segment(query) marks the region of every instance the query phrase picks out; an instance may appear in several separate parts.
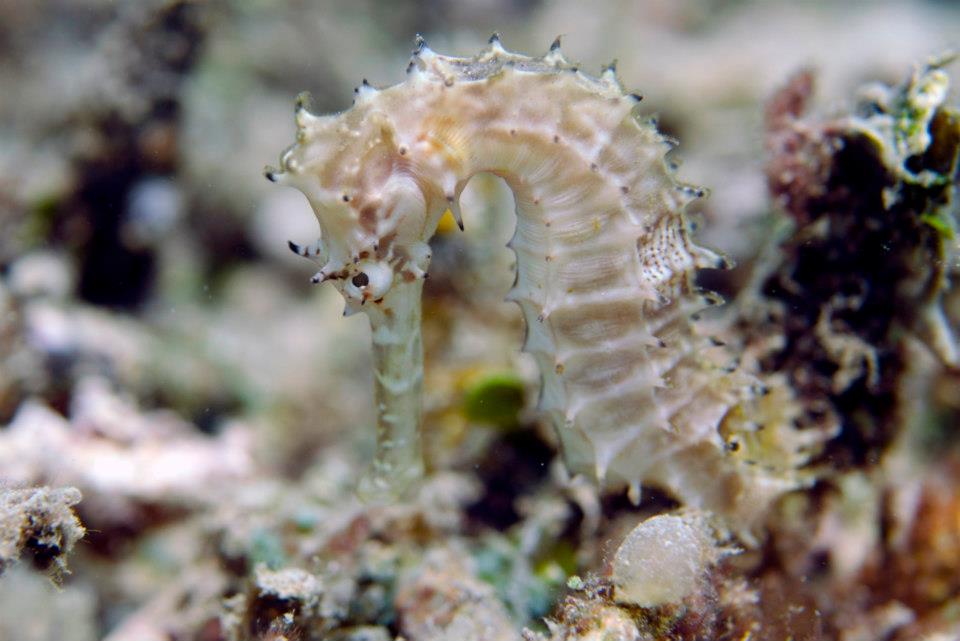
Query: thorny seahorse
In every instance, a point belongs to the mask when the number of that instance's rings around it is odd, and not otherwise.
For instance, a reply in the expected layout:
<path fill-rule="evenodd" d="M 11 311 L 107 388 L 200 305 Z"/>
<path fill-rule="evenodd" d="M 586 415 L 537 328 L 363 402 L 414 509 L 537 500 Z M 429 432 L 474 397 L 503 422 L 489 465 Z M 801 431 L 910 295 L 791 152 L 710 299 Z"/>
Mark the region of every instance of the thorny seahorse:
<path fill-rule="evenodd" d="M 266 168 L 267 179 L 302 190 L 319 220 L 321 237 L 315 244 L 290 248 L 322 265 L 313 282 L 332 281 L 346 300 L 345 315 L 365 311 L 372 328 L 378 420 L 376 460 L 358 488 L 365 497 L 395 496 L 423 474 L 420 425 L 422 375 L 421 294 L 432 256 L 428 242 L 448 208 L 462 227 L 458 199 L 469 178 L 484 171 L 502 177 L 515 195 L 517 225 L 509 245 L 516 254 L 516 281 L 507 298 L 520 304 L 527 329 L 523 347 L 538 363 L 541 376 L 539 407 L 555 427 L 568 469 L 610 484 L 629 487 L 635 499 L 643 483 L 663 487 L 685 503 L 751 522 L 772 497 L 801 483 L 795 471 L 812 439 L 793 430 L 788 391 L 770 395 L 768 386 L 738 369 L 730 354 L 696 332 L 690 317 L 720 299 L 694 286 L 696 269 L 726 267 L 725 258 L 692 242 L 684 209 L 703 191 L 675 181 L 665 155 L 673 145 L 651 122 L 634 115 L 641 96 L 623 91 L 613 64 L 593 78 L 564 57 L 558 39 L 541 58 L 507 52 L 495 34 L 486 49 L 472 59 L 442 56 L 418 39 L 404 82 L 379 90 L 363 81 L 349 110 L 323 117 L 309 112 L 305 93 L 296 102 L 297 142 L 281 156 L 281 169 Z M 762 414 L 773 414 L 773 426 L 756 420 Z"/>

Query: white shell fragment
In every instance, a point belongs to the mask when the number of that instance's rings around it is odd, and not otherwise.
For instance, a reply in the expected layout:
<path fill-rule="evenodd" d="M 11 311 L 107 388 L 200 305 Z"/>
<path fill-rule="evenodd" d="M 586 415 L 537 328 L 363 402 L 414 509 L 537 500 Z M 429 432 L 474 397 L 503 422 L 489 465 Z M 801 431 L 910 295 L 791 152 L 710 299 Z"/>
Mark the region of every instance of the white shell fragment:
<path fill-rule="evenodd" d="M 644 521 L 630 532 L 618 549 L 614 557 L 612 578 L 615 586 L 615 601 L 643 607 L 652 607 L 678 603 L 698 591 L 710 565 L 716 561 L 719 555 L 712 533 L 703 517 L 695 515 L 658 515 Z"/>

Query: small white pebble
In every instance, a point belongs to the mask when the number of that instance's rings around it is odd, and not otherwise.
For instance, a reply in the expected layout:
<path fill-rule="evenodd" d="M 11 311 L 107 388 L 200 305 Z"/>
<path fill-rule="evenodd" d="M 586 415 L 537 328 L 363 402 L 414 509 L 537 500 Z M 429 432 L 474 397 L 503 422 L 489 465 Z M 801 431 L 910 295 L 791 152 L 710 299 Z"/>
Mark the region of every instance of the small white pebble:
<path fill-rule="evenodd" d="M 709 565 L 718 558 L 718 550 L 708 526 L 701 517 L 694 515 L 658 515 L 644 521 L 628 534 L 614 556 L 612 577 L 615 587 L 615 600 L 646 608 L 678 602 L 697 591 Z"/>
<path fill-rule="evenodd" d="M 73 284 L 73 274 L 69 264 L 64 256 L 50 251 L 38 251 L 24 255 L 15 261 L 10 267 L 8 279 L 10 289 L 16 296 L 27 297 L 43 296 L 59 299 L 63 298 L 71 291 Z"/>

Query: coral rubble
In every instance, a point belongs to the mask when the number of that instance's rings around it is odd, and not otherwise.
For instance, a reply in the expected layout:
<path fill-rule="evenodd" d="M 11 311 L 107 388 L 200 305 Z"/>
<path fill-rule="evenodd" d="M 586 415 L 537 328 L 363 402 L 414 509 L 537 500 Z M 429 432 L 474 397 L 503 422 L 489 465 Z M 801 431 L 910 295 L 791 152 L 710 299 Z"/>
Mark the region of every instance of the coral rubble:
<path fill-rule="evenodd" d="M 769 271 L 743 308 L 757 327 L 746 332 L 781 334 L 782 345 L 766 354 L 761 367 L 785 374 L 807 408 L 807 420 L 826 415 L 842 427 L 823 455 L 835 467 L 874 463 L 896 436 L 904 418 L 899 410 L 901 379 L 909 370 L 908 337 L 920 338 L 946 365 L 957 367 L 958 349 L 940 303 L 957 260 L 957 219 L 955 197 L 960 147 L 960 114 L 947 103 L 948 78 L 942 67 L 950 58 L 924 65 L 899 87 L 873 86 L 854 115 L 828 118 L 805 115 L 812 90 L 812 76 L 808 71 L 798 75 L 770 101 L 767 114 L 769 162 L 766 171 L 772 195 L 788 214 L 793 227 L 772 264 L 760 266 Z"/>
<path fill-rule="evenodd" d="M 81 501 L 81 493 L 75 488 L 52 489 L 45 486 L 25 489 L 0 489 L 0 574 L 22 556 L 27 556 L 35 567 L 50 571 L 56 578 L 67 572 L 66 556 L 86 532 L 72 508 Z"/>

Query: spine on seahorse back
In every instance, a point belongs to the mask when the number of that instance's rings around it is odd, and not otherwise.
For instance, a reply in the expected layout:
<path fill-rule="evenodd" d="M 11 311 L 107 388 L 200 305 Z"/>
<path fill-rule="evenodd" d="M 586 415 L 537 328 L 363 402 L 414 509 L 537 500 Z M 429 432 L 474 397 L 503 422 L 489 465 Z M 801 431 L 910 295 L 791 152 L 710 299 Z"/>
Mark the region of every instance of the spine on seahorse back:
<path fill-rule="evenodd" d="M 640 97 L 624 93 L 611 66 L 598 79 L 582 73 L 562 56 L 557 43 L 540 59 L 506 52 L 495 37 L 487 50 L 471 60 L 438 55 L 419 43 L 403 83 L 379 91 L 363 83 L 352 108 L 336 116 L 313 116 L 298 102 L 298 142 L 282 156 L 282 171 L 268 170 L 268 177 L 300 188 L 311 202 L 321 225 L 321 239 L 313 249 L 294 248 L 323 265 L 315 280 L 333 280 L 347 300 L 347 312 L 367 311 L 377 342 L 378 386 L 400 391 L 378 395 L 380 415 L 377 487 L 413 468 L 420 445 L 408 426 L 420 419 L 409 395 L 419 394 L 419 380 L 404 381 L 402 376 L 420 377 L 419 342 L 419 290 L 409 285 L 425 275 L 430 262 L 427 242 L 448 207 L 459 220 L 458 195 L 472 175 L 486 171 L 502 176 L 516 195 L 517 228 L 510 245 L 517 255 L 517 277 L 509 298 L 520 305 L 528 328 L 523 348 L 537 360 L 542 376 L 540 407 L 556 428 L 569 469 L 637 490 L 642 483 L 662 486 L 685 502 L 736 518 L 798 482 L 792 473 L 805 440 L 786 434 L 779 469 L 746 464 L 730 444 L 751 428 L 757 382 L 730 366 L 731 357 L 695 332 L 689 317 L 717 299 L 693 286 L 696 269 L 724 267 L 723 258 L 692 243 L 683 210 L 701 192 L 675 181 L 664 157 L 671 143 L 633 113 Z M 397 327 L 417 335 L 392 336 Z"/>

